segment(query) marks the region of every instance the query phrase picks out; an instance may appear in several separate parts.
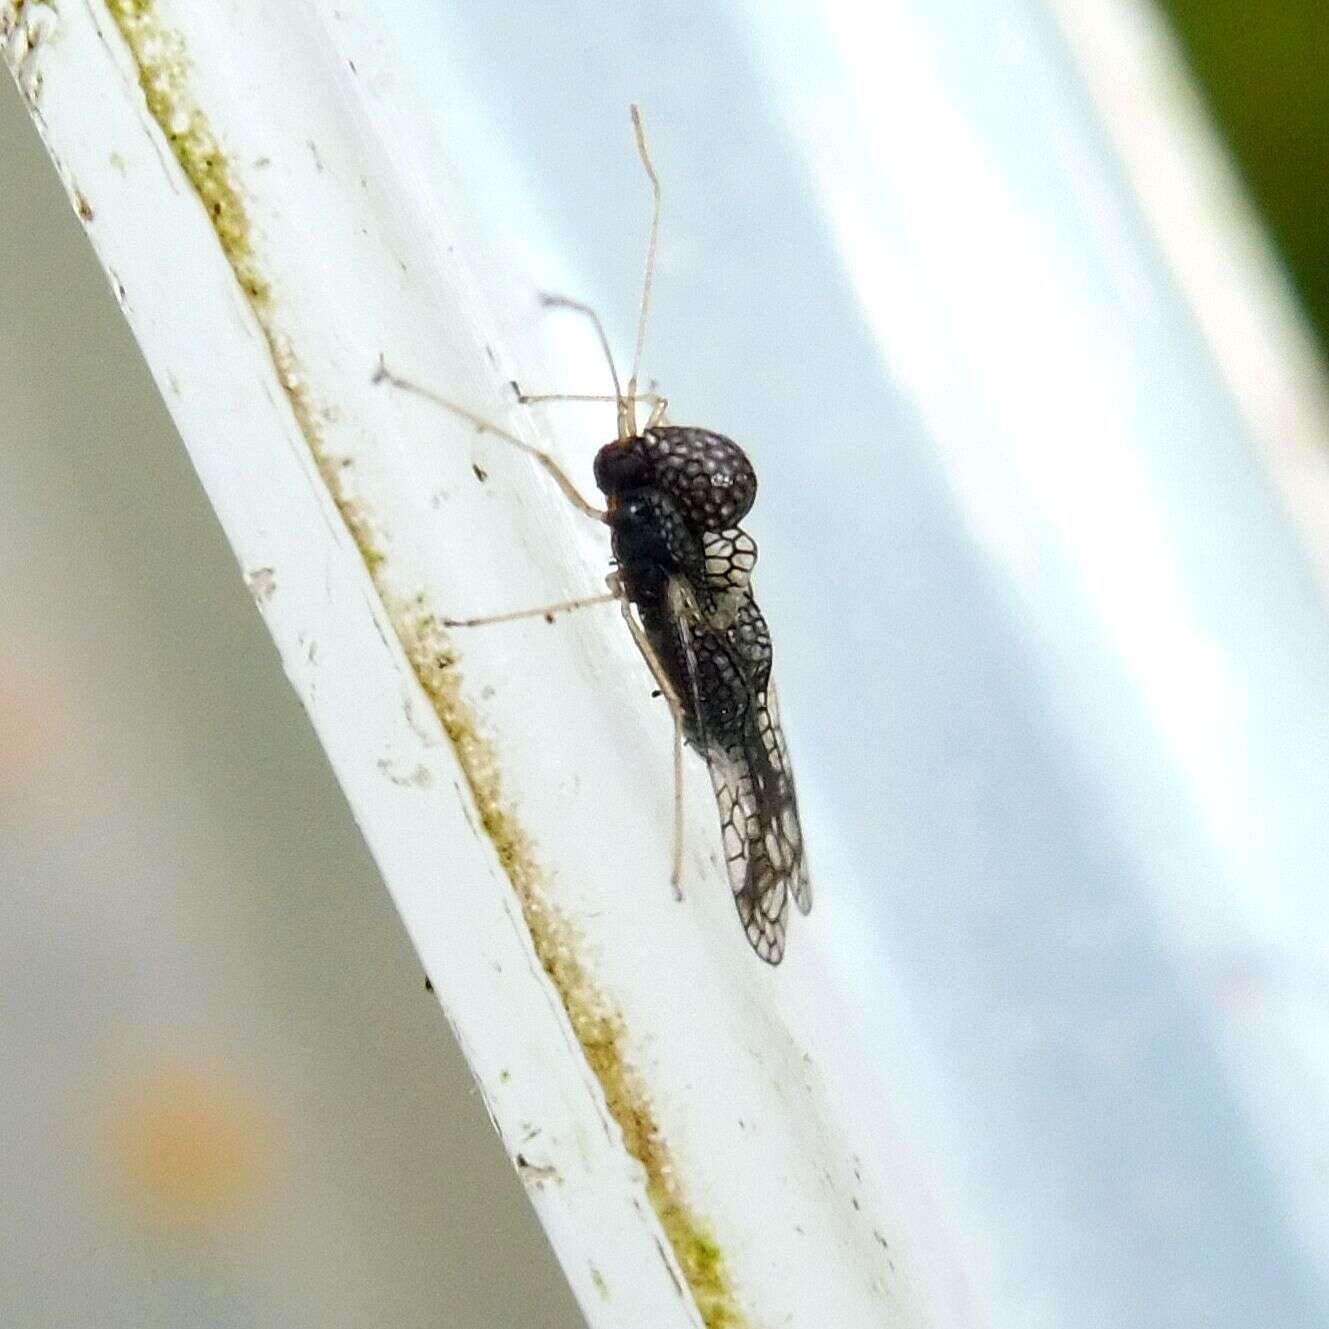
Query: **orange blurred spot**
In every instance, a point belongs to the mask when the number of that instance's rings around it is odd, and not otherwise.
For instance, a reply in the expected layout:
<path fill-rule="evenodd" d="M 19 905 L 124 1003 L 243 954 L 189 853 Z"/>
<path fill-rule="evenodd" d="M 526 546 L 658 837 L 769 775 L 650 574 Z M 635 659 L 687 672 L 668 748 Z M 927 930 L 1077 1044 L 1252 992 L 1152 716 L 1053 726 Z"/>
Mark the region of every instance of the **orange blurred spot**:
<path fill-rule="evenodd" d="M 109 1123 L 112 1152 L 128 1190 L 128 1198 L 150 1216 L 175 1225 L 195 1228 L 219 1223 L 254 1205 L 268 1188 L 272 1173 L 273 1151 L 269 1121 L 252 1096 L 222 1070 L 183 1066 L 162 1070 L 128 1087 L 114 1105 Z"/>
<path fill-rule="evenodd" d="M 66 727 L 61 709 L 57 704 L 58 694 L 50 681 L 39 681 L 35 675 L 22 672 L 11 662 L 0 661 L 0 791 L 29 776 L 56 743 L 63 740 Z"/>

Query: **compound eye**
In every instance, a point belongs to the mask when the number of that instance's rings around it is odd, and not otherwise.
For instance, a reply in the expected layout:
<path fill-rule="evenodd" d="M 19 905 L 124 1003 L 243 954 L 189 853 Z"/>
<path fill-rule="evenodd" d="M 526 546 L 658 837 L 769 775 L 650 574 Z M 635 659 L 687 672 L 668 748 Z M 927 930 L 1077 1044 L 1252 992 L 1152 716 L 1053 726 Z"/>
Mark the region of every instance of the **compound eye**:
<path fill-rule="evenodd" d="M 755 471 L 743 450 L 729 438 L 707 430 L 687 427 L 663 426 L 645 431 L 640 440 L 651 465 L 655 484 L 671 497 L 690 526 L 699 531 L 723 531 L 737 524 L 749 511 L 755 499 L 757 483 Z"/>

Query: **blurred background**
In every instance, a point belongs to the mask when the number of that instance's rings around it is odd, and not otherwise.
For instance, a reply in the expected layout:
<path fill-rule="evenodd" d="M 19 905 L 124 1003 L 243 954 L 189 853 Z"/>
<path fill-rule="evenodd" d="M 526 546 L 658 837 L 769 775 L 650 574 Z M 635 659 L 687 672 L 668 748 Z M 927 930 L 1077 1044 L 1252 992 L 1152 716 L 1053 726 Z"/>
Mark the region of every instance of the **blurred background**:
<path fill-rule="evenodd" d="M 0 79 L 0 328 L 0 496 L 0 973 L 2 977 L 0 1118 L 0 1324 L 18 1326 L 115 1325 L 568 1327 L 580 1322 L 406 940 L 111 295 L 10 83 Z M 1170 0 L 1165 6 L 1321 338 L 1329 331 L 1329 238 L 1322 194 L 1329 163 L 1329 18 L 1311 0 Z M 1045 1231 L 1046 1245 L 1084 1244 L 1064 1269 L 1042 1269 L 996 1296 L 1001 1324 L 1214 1324 L 1202 1284 L 1207 1240 L 1215 1289 L 1245 1223 L 1280 1292 L 1262 1288 L 1259 1269 L 1231 1295 L 1237 1323 L 1275 1323 L 1261 1309 L 1305 1317 L 1320 1283 L 1276 1235 L 1286 1201 L 1242 1154 L 1233 1181 L 1128 1195 L 1142 1217 L 1138 1250 L 1105 1249 L 1094 1229 Z M 1237 1112 L 1125 1145 L 1174 1154 L 1184 1177 L 1209 1177 L 1206 1148 L 1243 1150 Z M 1230 1212 L 1228 1182 L 1250 1200 L 1228 1227 L 1216 1218 L 1191 1254 L 1152 1264 L 1149 1237 L 1205 1205 Z M 1075 1301 L 1076 1260 L 1126 1281 L 1139 1269 L 1178 1290 L 1174 1305 L 1107 1294 Z M 1096 1099 L 1089 1127 L 1112 1157 L 1120 1119 L 1150 1123 L 1147 1087 L 1122 1107 Z M 1121 996 L 1120 1071 L 1135 1094 L 1131 1021 L 1145 1013 Z M 1259 983 L 1256 963 L 1214 980 L 1238 1003 Z M 1076 1318 L 1075 1305 L 1126 1307 L 1119 1319 Z M 1189 1104 L 1164 1095 L 1156 1111 L 1184 1122 Z M 977 678 L 972 724 L 988 704 Z M 1082 1205 L 1091 1212 L 1104 1192 L 1088 1187 Z"/>
<path fill-rule="evenodd" d="M 1325 181 L 1329 163 L 1329 15 L 1317 0 L 1279 0 L 1253 5 L 1236 0 L 1161 0 L 1161 8 L 1169 19 L 1261 215 L 1290 272 L 1322 346 L 1329 337 L 1329 227 L 1325 223 Z"/>

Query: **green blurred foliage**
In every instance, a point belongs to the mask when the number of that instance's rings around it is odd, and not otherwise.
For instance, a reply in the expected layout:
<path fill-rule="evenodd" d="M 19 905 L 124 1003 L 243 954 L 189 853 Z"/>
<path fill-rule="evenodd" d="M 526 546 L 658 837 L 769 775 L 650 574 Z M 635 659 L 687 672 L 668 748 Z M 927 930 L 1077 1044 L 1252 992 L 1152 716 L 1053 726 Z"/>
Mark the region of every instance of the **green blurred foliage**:
<path fill-rule="evenodd" d="M 1297 287 L 1323 346 L 1329 347 L 1329 229 L 1326 202 L 1329 191 L 1329 0 L 1160 0 L 1169 15 Z"/>

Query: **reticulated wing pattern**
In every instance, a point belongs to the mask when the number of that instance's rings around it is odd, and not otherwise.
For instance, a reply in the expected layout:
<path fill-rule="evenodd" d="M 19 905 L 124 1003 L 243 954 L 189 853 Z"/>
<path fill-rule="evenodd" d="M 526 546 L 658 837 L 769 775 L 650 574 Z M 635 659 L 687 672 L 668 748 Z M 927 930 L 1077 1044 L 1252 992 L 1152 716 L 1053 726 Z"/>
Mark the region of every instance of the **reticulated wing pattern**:
<path fill-rule="evenodd" d="M 705 577 L 708 587 L 718 593 L 747 591 L 757 559 L 757 547 L 755 541 L 739 528 L 735 527 L 719 532 L 704 532 L 702 537 Z"/>
<path fill-rule="evenodd" d="M 727 869 L 738 913 L 749 943 L 760 958 L 771 964 L 779 964 L 784 952 L 787 930 L 788 904 L 787 880 L 769 860 L 751 769 L 743 745 L 707 748 L 706 756 L 718 808 Z"/>
<path fill-rule="evenodd" d="M 779 857 L 785 864 L 790 888 L 799 911 L 807 916 L 812 906 L 812 892 L 788 748 L 780 721 L 775 687 L 769 685 L 762 699 L 763 703 L 758 713 L 757 737 L 769 763 L 770 798 L 762 803 L 771 810 L 763 832 L 772 842 L 768 848 L 771 858 Z"/>
<path fill-rule="evenodd" d="M 804 914 L 811 908 L 811 894 L 791 768 L 770 681 L 771 645 L 765 621 L 749 592 L 733 590 L 728 602 L 710 612 L 680 613 L 677 622 L 694 720 L 692 739 L 706 757 L 719 812 L 726 865 L 740 919 L 752 948 L 767 963 L 778 964 L 784 951 L 790 893 Z"/>

